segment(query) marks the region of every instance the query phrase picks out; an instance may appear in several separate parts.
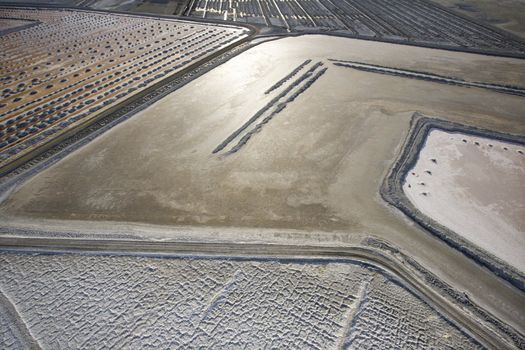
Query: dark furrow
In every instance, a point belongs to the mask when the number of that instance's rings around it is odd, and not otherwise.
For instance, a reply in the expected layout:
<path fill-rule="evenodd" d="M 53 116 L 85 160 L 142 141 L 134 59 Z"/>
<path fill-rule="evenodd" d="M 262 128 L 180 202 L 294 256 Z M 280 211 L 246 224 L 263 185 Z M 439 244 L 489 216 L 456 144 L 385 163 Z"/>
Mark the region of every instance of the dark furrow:
<path fill-rule="evenodd" d="M 313 77 L 306 81 L 306 83 L 283 103 L 278 104 L 276 109 L 268 116 L 263 119 L 255 128 L 245 134 L 233 148 L 227 153 L 229 154 L 234 153 L 241 149 L 249 140 L 254 134 L 260 132 L 263 126 L 269 122 L 272 118 L 286 108 L 287 104 L 293 102 L 297 97 L 308 89 L 318 79 L 326 72 L 327 68 L 323 68 L 323 69 L 317 72 Z"/>
<path fill-rule="evenodd" d="M 356 62 L 337 60 L 331 60 L 336 66 L 374 73 L 381 74 L 403 77 L 407 78 L 434 82 L 439 83 L 466 87 L 481 88 L 496 92 L 519 96 L 525 96 L 525 89 L 521 87 L 480 82 L 474 82 L 468 81 L 458 78 L 443 76 L 431 73 L 388 67 Z"/>
<path fill-rule="evenodd" d="M 311 59 L 307 59 L 290 73 L 273 85 L 267 90 L 266 89 L 265 94 L 269 94 L 269 93 L 283 85 L 284 83 L 293 77 L 308 64 L 312 61 Z"/>
<path fill-rule="evenodd" d="M 313 66 L 305 73 L 296 80 L 281 93 L 262 108 L 238 129 L 235 131 L 213 150 L 212 153 L 214 154 L 223 150 L 226 146 L 243 132 L 247 128 L 258 119 L 267 111 L 272 107 L 281 99 L 284 97 L 295 87 L 310 76 L 317 68 L 323 65 L 323 62 L 318 62 Z"/>

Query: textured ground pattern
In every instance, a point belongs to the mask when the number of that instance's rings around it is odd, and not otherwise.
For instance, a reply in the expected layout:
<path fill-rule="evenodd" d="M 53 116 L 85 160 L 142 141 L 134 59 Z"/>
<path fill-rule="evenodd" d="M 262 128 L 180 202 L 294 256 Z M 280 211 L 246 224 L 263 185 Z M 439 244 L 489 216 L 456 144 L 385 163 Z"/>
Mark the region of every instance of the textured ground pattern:
<path fill-rule="evenodd" d="M 247 32 L 244 28 L 201 24 L 172 20 L 84 11 L 20 9 L 0 8 L 0 16 L 39 21 L 41 24 L 19 31 L 0 36 L 0 165 L 20 156 L 74 126 L 84 123 L 117 104 L 171 75 L 245 36 Z"/>
<path fill-rule="evenodd" d="M 0 288 L 0 348 L 5 349 L 31 349 L 38 348 L 38 344 L 28 330 L 26 326 L 12 302 L 4 295 Z"/>
<path fill-rule="evenodd" d="M 314 29 L 335 30 L 357 36 L 406 41 L 424 44 L 442 45 L 483 50 L 492 50 L 525 54 L 525 44 L 497 31 L 457 15 L 426 0 L 294 0 L 290 1 L 280 0 L 197 0 L 192 15 L 198 17 L 224 19 L 283 27 L 292 30 L 310 30 Z"/>
<path fill-rule="evenodd" d="M 16 349 L 24 347 L 24 343 L 20 341 L 18 335 L 12 325 L 9 319 L 2 313 L 0 315 L 0 346 L 4 349 Z"/>
<path fill-rule="evenodd" d="M 432 348 L 441 349 L 453 348 L 457 350 L 461 349 L 484 348 L 473 344 L 472 340 L 466 337 L 458 337 L 458 332 L 448 324 L 439 321 L 436 312 L 416 298 L 408 291 L 393 281 L 382 278 L 375 278 L 368 288 L 351 326 L 351 331 L 346 340 L 346 345 L 352 349 L 417 349 L 424 345 L 432 344 Z M 427 323 L 434 325 L 429 329 L 423 325 Z M 456 340 L 453 347 L 450 342 L 451 338 Z"/>
<path fill-rule="evenodd" d="M 279 348 L 324 349 L 344 346 L 354 348 L 437 348 L 474 349 L 480 346 L 420 299 L 381 273 L 356 264 L 322 263 L 318 264 L 173 258 L 163 259 L 132 257 L 110 257 L 55 255 L 25 255 L 5 253 L 0 256 L 0 289 L 15 305 L 32 336 L 45 349 L 70 348 L 123 348 L 134 349 L 179 348 Z M 13 343 L 3 322 L 0 334 L 4 335 L 2 349 Z"/>

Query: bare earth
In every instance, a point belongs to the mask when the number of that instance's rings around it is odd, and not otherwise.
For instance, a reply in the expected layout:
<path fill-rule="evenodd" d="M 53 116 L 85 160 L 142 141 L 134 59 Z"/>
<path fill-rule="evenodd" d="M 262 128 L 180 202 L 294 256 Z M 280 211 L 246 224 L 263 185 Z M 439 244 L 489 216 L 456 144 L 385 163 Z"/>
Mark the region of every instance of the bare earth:
<path fill-rule="evenodd" d="M 480 344 L 391 276 L 353 263 L 321 263 L 236 260 L 177 257 L 159 259 L 145 257 L 121 256 L 43 255 L 39 256 L 1 253 L 0 293 L 16 304 L 21 317 L 25 319 L 33 337 L 43 349 L 88 349 L 93 348 L 146 349 L 170 348 L 185 349 L 232 349 L 272 347 L 286 349 L 352 349 L 403 348 L 434 349 L 439 348 L 482 349 Z M 17 348 L 21 340 L 3 324 L 4 317 L 0 313 L 0 343 Z"/>
<path fill-rule="evenodd" d="M 310 239 L 322 244 L 343 244 L 353 237 L 363 235 L 379 236 L 409 252 L 420 262 L 457 287 L 483 299 L 483 305 L 519 329 L 525 325 L 525 317 L 515 305 L 525 305 L 525 296 L 507 285 L 497 286 L 502 297 L 492 298 L 483 292 L 496 283 L 492 274 L 412 223 L 380 198 L 379 189 L 406 136 L 413 113 L 418 111 L 445 119 L 499 131 L 525 134 L 523 98 L 478 88 L 468 88 L 367 72 L 336 66 L 329 59 L 351 60 L 460 78 L 464 80 L 525 86 L 525 60 L 519 60 L 325 36 L 303 36 L 264 43 L 245 52 L 157 102 L 21 185 L 0 206 L 4 225 L 36 225 L 40 230 L 50 223 L 90 230 L 94 225 L 138 227 L 158 224 L 169 225 L 166 235 L 173 237 L 180 231 L 194 238 L 203 238 L 196 228 L 208 229 L 210 239 L 232 238 L 239 241 L 232 232 L 247 233 L 258 229 L 257 239 L 292 237 L 297 244 Z M 262 113 L 262 118 L 242 131 L 220 153 L 211 153 L 258 113 Z M 282 84 L 277 84 L 307 60 L 312 60 Z M 229 151 L 246 137 L 247 141 L 233 154 Z"/>
<path fill-rule="evenodd" d="M 361 230 L 367 227 L 381 225 L 383 218 L 390 216 L 376 200 L 378 186 L 405 134 L 413 112 L 418 111 L 459 121 L 472 120 L 504 130 L 513 128 L 525 110 L 521 98 L 475 89 L 444 85 L 362 72 L 334 66 L 326 58 L 358 59 L 400 66 L 477 80 L 516 84 L 523 81 L 525 72 L 525 62 L 521 61 L 346 39 L 312 36 L 286 39 L 263 44 L 241 55 L 155 104 L 29 181 L 4 203 L 3 209 L 10 214 L 51 218 L 113 220 L 173 224 L 245 226 L 338 230 Z M 327 72 L 256 133 L 241 150 L 232 155 L 215 155 L 211 152 L 233 132 L 286 88 L 294 78 L 270 94 L 263 93 L 307 58 L 323 63 Z M 367 215 L 378 210 L 378 217 Z M 412 58 L 400 64 L 408 54 Z"/>
<path fill-rule="evenodd" d="M 277 0 L 55 0 L 51 2 L 121 12 L 0 6 L 0 164 L 0 212 L 0 349 L 180 348 L 385 349 L 521 349 L 525 343 L 525 296 L 522 277 L 525 273 L 525 146 L 458 132 L 447 134 L 444 120 L 504 133 L 525 135 L 525 60 L 500 57 L 525 57 L 525 0 L 434 0 L 457 14 L 424 0 Z M 320 35 L 290 36 L 282 39 L 259 36 L 249 50 L 245 37 L 285 31 L 307 33 L 331 31 L 369 41 Z M 256 24 L 257 28 L 143 15 L 136 13 L 181 14 L 187 9 L 187 16 Z M 436 221 L 473 244 L 448 244 L 423 228 L 437 228 Z M 98 128 L 91 141 L 68 145 L 75 150 L 68 153 L 63 138 L 83 139 L 79 129 L 96 121 Z M 508 264 L 500 270 L 466 252 L 477 247 Z M 58 144 L 50 158 L 24 163 L 38 152 Z M 403 188 L 407 200 L 390 180 L 407 173 Z M 118 118 L 139 105 L 141 111 L 112 127 Z M 414 45 L 481 52 L 487 55 L 423 48 Z M 435 128 L 427 136 L 422 120 L 431 120 Z M 425 142 L 416 159 L 410 144 Z M 410 202 L 421 211 L 413 221 Z M 515 33 L 523 41 L 492 27 Z M 243 43 L 224 55 L 224 49 Z"/>
<path fill-rule="evenodd" d="M 457 12 L 488 24 L 510 32 L 525 39 L 525 1 L 521 0 L 432 0 L 435 2 L 445 6 Z"/>
<path fill-rule="evenodd" d="M 418 209 L 428 216 L 522 271 L 525 271 L 525 257 L 522 250 L 525 245 L 525 185 L 523 181 L 525 174 L 525 147 L 493 140 L 456 133 L 452 134 L 434 129 L 429 135 L 425 145 L 420 153 L 418 162 L 407 176 L 404 188 L 405 193 Z"/>

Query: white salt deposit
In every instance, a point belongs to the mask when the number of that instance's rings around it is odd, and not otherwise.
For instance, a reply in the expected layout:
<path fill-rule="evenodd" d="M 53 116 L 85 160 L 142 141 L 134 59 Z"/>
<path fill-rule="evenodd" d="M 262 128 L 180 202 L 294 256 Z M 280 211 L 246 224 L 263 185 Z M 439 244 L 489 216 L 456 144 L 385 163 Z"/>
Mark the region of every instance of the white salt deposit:
<path fill-rule="evenodd" d="M 415 166 L 409 173 L 403 186 L 404 192 L 413 204 L 423 213 L 461 236 L 520 270 L 525 272 L 525 147 L 481 137 L 470 136 L 459 133 L 448 133 L 434 128 L 429 134 Z"/>

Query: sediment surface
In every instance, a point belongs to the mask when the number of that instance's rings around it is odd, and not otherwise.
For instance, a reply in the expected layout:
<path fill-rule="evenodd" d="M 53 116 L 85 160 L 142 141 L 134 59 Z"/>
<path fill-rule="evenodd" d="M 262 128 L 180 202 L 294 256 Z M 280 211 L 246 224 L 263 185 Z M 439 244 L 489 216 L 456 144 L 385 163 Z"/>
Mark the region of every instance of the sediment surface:
<path fill-rule="evenodd" d="M 335 65 L 333 60 L 352 61 L 474 82 L 519 87 L 525 86 L 525 62 L 521 60 L 324 36 L 304 36 L 263 43 L 239 55 L 160 100 L 28 180 L 8 195 L 0 207 L 4 233 L 36 234 L 60 226 L 63 232 L 90 230 L 90 234 L 102 236 L 113 227 L 125 227 L 120 233 L 151 225 L 166 225 L 164 239 L 176 239 L 182 233 L 186 239 L 288 239 L 298 245 L 307 240 L 325 244 L 343 244 L 356 237 L 374 235 L 393 243 L 442 278 L 518 329 L 523 330 L 525 296 L 461 253 L 450 248 L 384 202 L 379 194 L 381 184 L 401 149 L 415 112 L 507 133 L 525 134 L 523 97 L 506 94 L 480 87 L 469 87 L 394 75 L 380 74 Z M 497 294 L 485 293 L 496 288 Z"/>
<path fill-rule="evenodd" d="M 483 89 L 448 86 L 422 80 L 375 74 L 336 66 L 325 57 L 372 56 L 371 61 L 396 60 L 399 50 L 395 45 L 319 36 L 286 39 L 262 44 L 244 53 L 166 97 L 103 135 L 23 185 L 2 204 L 3 212 L 11 215 L 62 219 L 109 220 L 175 224 L 268 227 L 333 230 L 344 229 L 360 230 L 369 225 L 377 226 L 389 222 L 391 216 L 376 199 L 378 186 L 395 155 L 394 150 L 401 145 L 413 113 L 417 111 L 459 121 L 473 121 L 505 131 L 524 129 L 519 121 L 525 109 L 521 97 L 499 94 Z M 407 47 L 412 56 L 403 66 L 437 73 L 458 76 L 464 65 L 472 66 L 466 55 L 479 59 L 476 70 L 472 67 L 459 78 L 517 84 L 525 81 L 522 75 L 510 74 L 510 68 L 525 66 L 521 60 L 492 58 L 474 55 Z M 235 154 L 222 155 L 214 153 L 218 145 L 231 140 L 231 145 L 242 144 Z M 265 95 L 269 89 L 292 72 L 307 59 L 312 60 L 278 88 Z M 372 219 L 365 214 L 363 206 L 379 214 Z M 253 129 L 249 140 L 241 141 L 243 134 Z M 355 198 L 364 198 L 354 207 Z M 272 63 L 277 60 L 282 63 L 277 67 Z M 311 47 L 328 47 L 325 51 Z M 450 64 L 450 59 L 456 59 L 456 65 Z"/>

